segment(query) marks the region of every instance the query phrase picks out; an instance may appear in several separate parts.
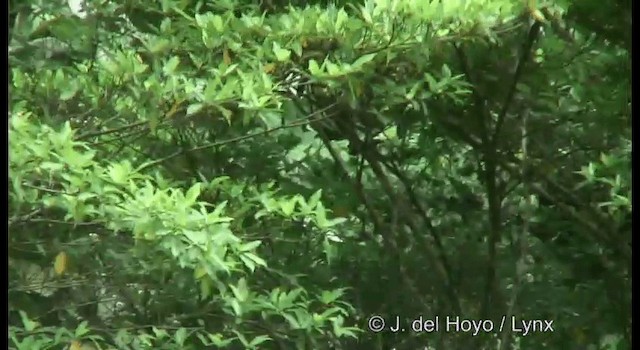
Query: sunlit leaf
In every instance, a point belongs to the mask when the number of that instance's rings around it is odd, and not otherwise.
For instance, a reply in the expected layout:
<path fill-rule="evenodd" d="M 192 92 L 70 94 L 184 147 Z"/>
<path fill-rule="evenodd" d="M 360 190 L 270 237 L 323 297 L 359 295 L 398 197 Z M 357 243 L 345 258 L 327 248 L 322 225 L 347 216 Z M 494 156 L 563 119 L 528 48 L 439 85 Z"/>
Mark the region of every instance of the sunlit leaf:
<path fill-rule="evenodd" d="M 224 48 L 223 51 L 223 61 L 226 65 L 230 65 L 232 62 L 231 56 L 229 50 L 226 48 Z"/>
<path fill-rule="evenodd" d="M 67 269 L 68 265 L 68 256 L 63 250 L 56 255 L 54 262 L 54 271 L 57 275 L 61 275 L 65 273 Z"/>

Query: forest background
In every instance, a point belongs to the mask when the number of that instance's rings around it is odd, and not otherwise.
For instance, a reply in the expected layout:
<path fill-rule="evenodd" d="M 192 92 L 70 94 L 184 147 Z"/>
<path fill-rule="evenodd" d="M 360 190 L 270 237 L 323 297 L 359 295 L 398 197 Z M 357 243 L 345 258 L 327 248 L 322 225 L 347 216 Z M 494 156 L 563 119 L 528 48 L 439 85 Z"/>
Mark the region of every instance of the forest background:
<path fill-rule="evenodd" d="M 631 340 L 631 84 L 631 1 L 397 0 L 337 1 L 264 0 L 260 5 L 231 0 L 21 1 L 10 1 L 9 222 L 9 348 L 14 349 L 600 349 L 629 349 Z M 419 316 L 487 321 L 491 332 L 413 332 L 408 325 Z M 553 331 L 524 333 L 498 326 L 503 319 L 553 321 Z M 378 333 L 369 328 L 374 314 L 388 322 Z M 407 330 L 393 333 L 396 315 Z"/>

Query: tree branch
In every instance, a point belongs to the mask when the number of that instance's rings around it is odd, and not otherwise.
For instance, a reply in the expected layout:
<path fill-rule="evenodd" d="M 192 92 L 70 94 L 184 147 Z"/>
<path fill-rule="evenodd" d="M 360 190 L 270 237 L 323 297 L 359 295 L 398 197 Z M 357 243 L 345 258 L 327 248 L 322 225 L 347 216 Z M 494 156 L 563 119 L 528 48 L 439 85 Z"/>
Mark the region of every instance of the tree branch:
<path fill-rule="evenodd" d="M 163 158 L 141 165 L 136 171 L 140 172 L 172 159 L 180 155 L 190 152 L 194 152 L 242 141 L 274 132 L 280 130 L 309 124 L 313 122 L 333 117 L 333 114 L 329 114 L 318 118 L 312 118 L 334 107 L 338 103 L 334 103 L 319 110 L 315 111 L 307 116 L 291 123 L 249 134 L 240 136 L 217 142 L 207 144 L 187 149 L 181 149 Z"/>
<path fill-rule="evenodd" d="M 507 114 L 516 92 L 517 84 L 521 78 L 523 73 L 525 64 L 529 60 L 533 46 L 537 39 L 541 28 L 541 22 L 535 21 L 531 26 L 528 33 L 527 38 L 523 45 L 513 78 L 500 112 L 498 116 L 493 134 L 490 140 L 495 147 Z"/>

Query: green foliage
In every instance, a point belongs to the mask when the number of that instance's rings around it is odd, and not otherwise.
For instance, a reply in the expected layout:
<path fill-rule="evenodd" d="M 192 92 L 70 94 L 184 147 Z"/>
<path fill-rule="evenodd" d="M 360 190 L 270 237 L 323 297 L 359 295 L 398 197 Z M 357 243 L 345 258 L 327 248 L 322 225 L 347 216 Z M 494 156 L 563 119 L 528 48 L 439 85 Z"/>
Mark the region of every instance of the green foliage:
<path fill-rule="evenodd" d="M 267 0 L 255 6 L 233 1 L 182 1 L 134 2 L 10 2 L 9 208 L 10 347 L 17 349 L 411 349 L 427 346 L 434 349 L 582 348 L 625 349 L 630 347 L 631 138 L 630 127 L 630 23 L 624 1 L 610 7 L 594 2 L 368 0 L 359 2 L 286 2 Z M 368 331 L 366 319 L 372 315 L 410 319 L 453 316 L 499 322 L 502 316 L 554 321 L 554 333 L 489 332 L 473 336 L 461 332 L 401 333 Z"/>

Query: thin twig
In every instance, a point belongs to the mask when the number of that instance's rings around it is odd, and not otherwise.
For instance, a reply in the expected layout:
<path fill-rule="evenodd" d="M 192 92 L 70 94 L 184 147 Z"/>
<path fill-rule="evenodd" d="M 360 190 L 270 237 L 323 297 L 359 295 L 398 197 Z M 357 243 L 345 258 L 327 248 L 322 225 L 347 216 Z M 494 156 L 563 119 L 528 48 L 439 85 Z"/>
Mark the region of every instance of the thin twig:
<path fill-rule="evenodd" d="M 530 57 L 533 46 L 537 39 L 542 24 L 536 20 L 529 30 L 526 41 L 524 42 L 512 81 L 503 104 L 502 109 L 498 115 L 491 141 L 495 147 L 497 144 L 499 136 L 507 114 L 515 95 L 517 85 L 521 78 L 524 71 L 524 67 Z"/>
<path fill-rule="evenodd" d="M 291 123 L 253 133 L 236 137 L 221 141 L 195 147 L 188 149 L 181 149 L 163 158 L 141 165 L 136 171 L 139 172 L 165 162 L 178 156 L 185 153 L 199 151 L 246 140 L 259 136 L 265 135 L 279 130 L 306 125 L 313 122 L 333 117 L 333 114 L 326 115 L 318 118 L 313 118 L 313 117 L 329 110 L 337 104 L 337 102 L 316 111 L 305 117 Z"/>

